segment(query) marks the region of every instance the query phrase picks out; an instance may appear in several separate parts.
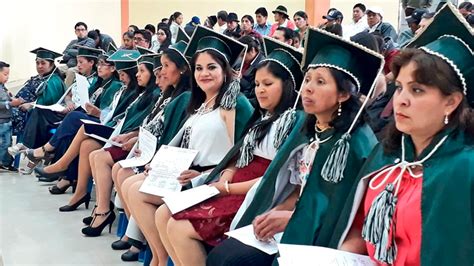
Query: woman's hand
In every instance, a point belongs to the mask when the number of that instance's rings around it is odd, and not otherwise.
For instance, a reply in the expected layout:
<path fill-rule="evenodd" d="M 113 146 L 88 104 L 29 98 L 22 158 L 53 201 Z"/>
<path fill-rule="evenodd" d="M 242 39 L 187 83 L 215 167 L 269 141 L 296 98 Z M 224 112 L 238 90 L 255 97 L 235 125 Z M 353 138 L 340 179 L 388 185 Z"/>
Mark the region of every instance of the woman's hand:
<path fill-rule="evenodd" d="M 126 141 L 123 143 L 122 148 L 125 151 L 131 151 L 136 142 L 138 138 L 134 137 L 135 138 L 130 138 Z M 134 154 L 136 155 L 136 151 L 139 149 L 135 149 L 135 150 Z M 140 156 L 135 156 L 135 157 L 139 157 Z"/>
<path fill-rule="evenodd" d="M 127 134 L 121 134 L 117 135 L 111 138 L 111 140 L 118 143 L 122 143 L 122 144 L 127 142 L 129 140 L 129 136 L 128 138 Z"/>
<path fill-rule="evenodd" d="M 59 113 L 66 114 L 76 109 L 76 108 L 75 104 L 71 101 L 67 101 L 66 104 L 66 106 L 64 110 Z"/>
<path fill-rule="evenodd" d="M 144 168 L 145 168 L 144 172 L 143 172 L 145 176 L 148 176 L 149 172 L 152 168 L 151 169 L 150 164 L 146 164 Z"/>
<path fill-rule="evenodd" d="M 24 103 L 19 106 L 19 107 L 21 110 L 26 112 L 27 111 L 31 110 L 33 107 L 32 103 Z"/>
<path fill-rule="evenodd" d="M 24 102 L 25 101 L 21 98 L 14 98 L 10 101 L 10 105 L 13 107 L 17 107 L 23 104 Z"/>
<path fill-rule="evenodd" d="M 284 231 L 292 215 L 293 211 L 286 211 L 272 210 L 256 217 L 253 222 L 254 231 L 255 235 L 258 240 L 267 242 L 272 239 L 275 234 L 279 233 Z"/>
<path fill-rule="evenodd" d="M 218 195 L 222 196 L 230 194 L 229 193 L 227 190 L 229 184 L 228 183 L 226 187 L 226 181 L 225 181 L 221 179 L 220 181 L 209 184 L 209 186 L 214 187 L 218 190 L 220 194 Z"/>
<path fill-rule="evenodd" d="M 188 184 L 194 178 L 200 175 L 201 173 L 197 171 L 193 170 L 184 170 L 177 179 L 179 183 L 183 186 Z"/>
<path fill-rule="evenodd" d="M 101 110 L 95 106 L 90 103 L 86 103 L 85 105 L 85 109 L 86 113 L 92 116 L 100 118 Z"/>

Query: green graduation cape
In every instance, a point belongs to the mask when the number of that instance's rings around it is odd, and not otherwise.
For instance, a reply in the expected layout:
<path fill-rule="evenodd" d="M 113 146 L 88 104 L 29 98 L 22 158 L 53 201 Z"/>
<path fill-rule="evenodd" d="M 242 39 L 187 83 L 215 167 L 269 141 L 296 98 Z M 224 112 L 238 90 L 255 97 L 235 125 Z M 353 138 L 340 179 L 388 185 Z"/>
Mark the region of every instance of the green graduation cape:
<path fill-rule="evenodd" d="M 421 265 L 474 265 L 474 149 L 472 137 L 467 137 L 463 131 L 449 129 L 443 131 L 438 134 L 420 156 L 419 159 L 424 158 L 445 135 L 450 134 L 448 138 L 431 157 L 423 165 L 423 178 L 421 206 L 422 226 Z M 355 186 L 343 211 L 329 246 L 336 248 L 342 244 L 346 233 L 352 224 L 351 209 L 357 211 L 362 199 L 355 199 L 357 187 L 364 196 L 365 190 L 364 181 L 374 173 L 386 167 L 394 164 L 395 160 L 401 158 L 401 149 L 393 154 L 387 154 L 383 151 L 383 147 L 379 144 L 370 155 L 360 173 L 358 181 L 359 185 Z M 413 143 L 410 138 L 405 137 L 406 160 L 410 162 L 416 160 Z"/>
<path fill-rule="evenodd" d="M 128 106 L 130 106 L 133 102 L 140 94 L 138 91 L 138 87 L 130 89 L 128 88 L 124 90 L 120 96 L 120 98 L 115 109 L 114 110 L 112 117 L 115 117 L 125 112 Z"/>
<path fill-rule="evenodd" d="M 150 92 L 144 92 L 140 97 L 140 98 L 135 101 L 126 112 L 126 116 L 122 127 L 119 134 L 127 133 L 135 130 L 142 124 L 145 119 L 151 112 L 153 108 L 161 93 L 161 91 L 157 86 Z"/>
<path fill-rule="evenodd" d="M 52 105 L 56 103 L 62 96 L 65 92 L 66 91 L 66 87 L 64 83 L 58 74 L 54 73 L 52 73 L 50 78 L 49 78 L 47 83 L 43 85 L 43 88 L 40 88 L 40 91 L 37 97 L 36 103 L 42 105 Z"/>
<path fill-rule="evenodd" d="M 363 124 L 354 131 L 350 140 L 350 148 L 349 155 L 346 167 L 344 171 L 344 178 L 338 183 L 327 182 L 321 176 L 321 171 L 328 156 L 336 141 L 340 138 L 343 133 L 332 130 L 328 130 L 320 134 L 320 139 L 323 140 L 333 135 L 327 142 L 321 143 L 314 159 L 312 168 L 302 194 L 297 202 L 295 210 L 284 232 L 281 243 L 305 245 L 314 245 L 327 247 L 333 234 L 334 228 L 338 220 L 340 213 L 348 199 L 346 196 L 350 193 L 359 172 L 364 162 L 377 142 L 376 137 L 368 125 Z"/>
<path fill-rule="evenodd" d="M 296 147 L 308 141 L 308 137 L 303 133 L 306 122 L 306 114 L 302 111 L 297 111 L 296 116 L 295 123 L 288 136 L 278 150 L 274 158 L 263 175 L 254 197 L 237 224 L 236 228 L 238 228 L 251 224 L 255 217 L 265 212 L 274 207 L 273 205 L 275 196 L 275 190 L 279 171 L 283 164 L 287 161 L 290 154 Z M 236 148 L 238 149 L 233 148 L 234 156 L 238 154 L 241 144 Z M 228 165 L 228 161 L 223 160 L 224 165 Z M 226 158 L 233 159 L 229 156 L 226 156 Z"/>
<path fill-rule="evenodd" d="M 107 84 L 103 87 L 103 91 L 97 98 L 95 104 L 98 108 L 102 110 L 106 108 L 112 103 L 115 93 L 122 87 L 122 83 L 114 77 L 111 77 L 110 79 L 102 81 L 102 84 Z M 95 91 L 90 90 L 89 93 L 91 96 Z M 92 84 L 90 88 L 93 88 Z M 95 90 L 99 89 L 97 87 Z"/>
<path fill-rule="evenodd" d="M 157 150 L 162 145 L 167 145 L 174 137 L 178 132 L 184 123 L 187 116 L 186 112 L 186 108 L 188 104 L 191 97 L 191 92 L 187 91 L 181 94 L 173 99 L 165 108 L 163 112 L 164 118 L 163 132 L 158 144 L 157 145 Z"/>

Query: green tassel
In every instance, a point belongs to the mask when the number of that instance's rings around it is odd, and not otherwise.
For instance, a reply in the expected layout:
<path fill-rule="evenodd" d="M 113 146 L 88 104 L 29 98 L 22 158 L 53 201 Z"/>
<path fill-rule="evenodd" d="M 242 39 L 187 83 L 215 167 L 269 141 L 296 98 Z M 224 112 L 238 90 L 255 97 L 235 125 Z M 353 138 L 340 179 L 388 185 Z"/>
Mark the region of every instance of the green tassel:
<path fill-rule="evenodd" d="M 347 162 L 348 157 L 349 155 L 350 145 L 349 141 L 351 137 L 349 133 L 345 133 L 334 145 L 322 169 L 321 174 L 322 178 L 326 181 L 333 183 L 339 183 L 343 178 L 344 172 Z"/>
<path fill-rule="evenodd" d="M 237 98 L 240 92 L 240 81 L 235 79 L 230 82 L 226 91 L 225 91 L 223 96 L 220 102 L 220 105 L 223 109 L 228 110 L 235 109 L 237 102 Z"/>
<path fill-rule="evenodd" d="M 274 141 L 274 146 L 277 150 L 280 147 L 289 134 L 295 122 L 296 118 L 296 113 L 295 109 L 292 108 L 285 111 L 280 117 L 276 123 L 276 131 Z"/>
<path fill-rule="evenodd" d="M 374 200 L 365 219 L 362 231 L 362 236 L 364 240 L 374 245 L 375 247 L 375 251 L 374 258 L 379 261 L 388 264 L 393 264 L 397 253 L 397 247 L 395 241 L 395 225 L 393 218 L 396 208 L 397 198 L 394 194 L 394 186 L 391 182 Z"/>

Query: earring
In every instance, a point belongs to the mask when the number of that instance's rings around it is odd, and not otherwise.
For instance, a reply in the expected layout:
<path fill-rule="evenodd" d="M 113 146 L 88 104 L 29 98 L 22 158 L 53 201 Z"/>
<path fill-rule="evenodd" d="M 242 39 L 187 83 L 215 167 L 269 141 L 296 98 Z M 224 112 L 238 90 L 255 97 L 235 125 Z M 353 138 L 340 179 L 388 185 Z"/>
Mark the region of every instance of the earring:
<path fill-rule="evenodd" d="M 181 70 L 180 75 L 183 75 L 183 72 Z"/>
<path fill-rule="evenodd" d="M 449 122 L 448 114 L 446 114 L 444 119 L 444 123 L 446 126 Z"/>
<path fill-rule="evenodd" d="M 338 112 L 337 115 L 337 116 L 341 116 L 342 112 L 342 105 L 340 101 L 339 104 L 337 112 Z"/>

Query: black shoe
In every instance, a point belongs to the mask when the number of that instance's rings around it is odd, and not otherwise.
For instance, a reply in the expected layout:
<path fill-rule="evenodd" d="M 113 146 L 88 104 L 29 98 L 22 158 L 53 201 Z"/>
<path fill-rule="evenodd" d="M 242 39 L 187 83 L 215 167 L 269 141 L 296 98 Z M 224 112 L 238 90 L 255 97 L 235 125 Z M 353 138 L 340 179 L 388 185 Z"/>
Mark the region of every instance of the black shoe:
<path fill-rule="evenodd" d="M 95 205 L 92 211 L 90 216 L 83 218 L 83 220 L 82 220 L 85 225 L 90 225 L 93 219 L 93 215 L 95 210 L 97 207 L 97 205 Z M 111 200 L 109 206 L 110 211 L 111 210 L 115 209 L 114 208 L 114 204 Z"/>
<path fill-rule="evenodd" d="M 132 246 L 126 241 L 124 241 L 120 239 L 111 244 L 112 249 L 115 250 L 126 250 L 130 248 Z"/>
<path fill-rule="evenodd" d="M 72 186 L 74 192 L 76 184 L 75 182 L 70 182 L 69 180 L 69 184 L 68 184 L 61 188 L 56 185 L 53 186 L 49 188 L 49 192 L 54 195 L 63 194 L 67 191 L 68 188 Z"/>
<path fill-rule="evenodd" d="M 2 165 L 0 165 L 0 169 L 2 169 L 8 171 L 14 172 L 18 172 L 18 169 L 10 165 L 6 166 Z"/>
<path fill-rule="evenodd" d="M 47 173 L 45 172 L 43 167 L 36 167 L 34 170 L 34 171 L 38 177 L 43 177 L 51 179 L 53 179 L 55 178 L 56 180 L 60 178 L 61 177 L 66 175 L 66 171 L 57 172 L 53 173 Z"/>
<path fill-rule="evenodd" d="M 134 261 L 138 261 L 139 253 L 140 252 L 134 252 L 129 250 L 127 251 L 121 255 L 122 262 L 123 261 L 129 262 Z"/>
<path fill-rule="evenodd" d="M 59 208 L 59 211 L 62 212 L 70 212 L 75 210 L 83 203 L 85 203 L 86 209 L 88 209 L 91 198 L 90 194 L 88 193 L 77 202 L 71 205 L 66 205 Z"/>
<path fill-rule="evenodd" d="M 109 233 L 111 233 L 111 231 L 112 225 L 116 217 L 114 212 L 112 211 L 114 210 L 109 210 L 108 212 L 104 213 L 96 213 L 95 212 L 93 221 L 90 223 L 92 224 L 95 218 L 99 216 L 107 216 L 103 223 L 96 227 L 94 227 L 88 226 L 82 229 L 82 233 L 87 236 L 91 237 L 95 237 L 100 236 L 104 228 L 108 225 L 109 227 Z"/>
<path fill-rule="evenodd" d="M 38 179 L 39 182 L 43 182 L 50 183 L 56 181 L 60 179 L 60 177 L 47 177 L 39 176 Z"/>

